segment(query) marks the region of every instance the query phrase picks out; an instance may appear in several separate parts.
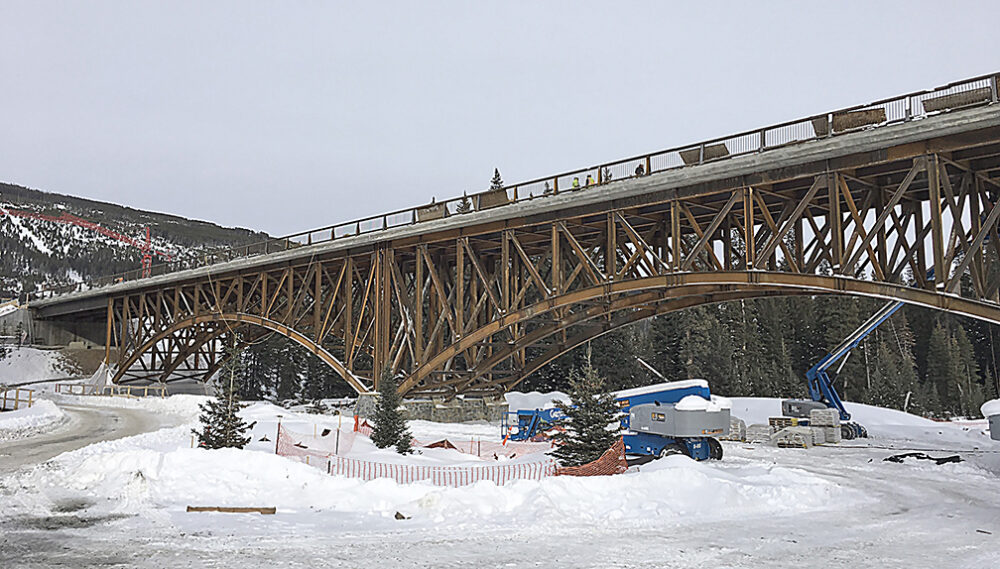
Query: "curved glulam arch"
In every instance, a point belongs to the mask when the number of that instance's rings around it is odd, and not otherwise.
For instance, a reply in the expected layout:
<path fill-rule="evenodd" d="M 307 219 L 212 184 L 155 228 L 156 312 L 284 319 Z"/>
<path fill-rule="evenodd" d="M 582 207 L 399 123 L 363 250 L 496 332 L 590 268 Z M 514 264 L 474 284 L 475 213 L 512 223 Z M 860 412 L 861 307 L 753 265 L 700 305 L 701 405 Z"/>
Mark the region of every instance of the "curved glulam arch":
<path fill-rule="evenodd" d="M 339 360 L 328 351 L 301 333 L 290 327 L 268 318 L 244 313 L 218 313 L 193 316 L 179 320 L 156 334 L 131 353 L 123 362 L 112 379 L 113 383 L 118 383 L 132 364 L 133 364 L 156 344 L 182 329 L 195 327 L 207 323 L 221 323 L 234 324 L 238 327 L 249 325 L 264 328 L 287 337 L 310 351 L 332 368 L 359 394 L 370 391 L 361 380 L 356 376 Z M 212 370 L 205 377 L 210 377 Z"/>

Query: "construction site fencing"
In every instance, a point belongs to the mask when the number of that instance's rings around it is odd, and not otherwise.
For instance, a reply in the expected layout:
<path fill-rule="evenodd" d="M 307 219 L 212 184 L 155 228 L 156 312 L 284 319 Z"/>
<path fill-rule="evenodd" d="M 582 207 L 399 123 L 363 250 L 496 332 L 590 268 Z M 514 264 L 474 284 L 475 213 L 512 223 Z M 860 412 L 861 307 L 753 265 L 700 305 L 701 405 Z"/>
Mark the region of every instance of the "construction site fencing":
<path fill-rule="evenodd" d="M 193 263 L 189 261 L 154 265 L 150 273 L 154 276 L 190 268 L 241 259 L 444 218 L 550 196 L 569 191 L 585 190 L 604 184 L 664 171 L 758 153 L 799 143 L 921 119 L 947 111 L 998 103 L 998 74 L 990 74 L 952 83 L 939 87 L 757 129 L 729 136 L 605 163 L 511 185 L 501 189 L 466 193 L 459 197 L 337 224 L 248 245 L 212 251 Z M 151 275 L 140 269 L 77 284 L 32 293 L 31 298 L 41 298 L 134 280 Z"/>
<path fill-rule="evenodd" d="M 557 463 L 551 459 L 525 463 L 493 464 L 486 466 L 429 466 L 376 462 L 342 456 L 350 451 L 357 436 L 365 436 L 360 431 L 330 430 L 324 434 L 308 435 L 292 432 L 283 426 L 278 426 L 276 450 L 278 455 L 294 458 L 309 465 L 325 469 L 329 474 L 361 479 L 368 481 L 380 478 L 388 478 L 402 484 L 423 481 L 439 486 L 458 487 L 482 481 L 490 481 L 500 485 L 516 480 L 536 480 L 556 474 Z M 522 456 L 549 449 L 548 443 L 534 443 L 535 447 L 519 446 L 512 452 L 523 451 Z M 470 440 L 469 449 L 475 448 Z"/>
<path fill-rule="evenodd" d="M 579 466 L 558 468 L 555 473 L 556 476 L 602 476 L 620 474 L 628 470 L 625 452 L 625 446 L 622 438 L 618 438 L 616 442 L 596 460 Z"/>

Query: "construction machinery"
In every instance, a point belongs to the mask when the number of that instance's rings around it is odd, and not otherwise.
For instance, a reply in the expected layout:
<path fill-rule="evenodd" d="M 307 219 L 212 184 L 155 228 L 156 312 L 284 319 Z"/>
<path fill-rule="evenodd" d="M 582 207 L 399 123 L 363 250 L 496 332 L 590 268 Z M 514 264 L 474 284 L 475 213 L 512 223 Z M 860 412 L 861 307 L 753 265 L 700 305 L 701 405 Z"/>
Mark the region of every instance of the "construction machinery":
<path fill-rule="evenodd" d="M 612 394 L 622 414 L 620 423 L 627 455 L 660 457 L 676 454 L 684 454 L 696 460 L 721 459 L 723 452 L 721 444 L 715 437 L 727 435 L 730 427 L 730 405 L 726 399 L 712 396 L 707 381 L 697 379 L 663 383 L 616 392 Z M 527 440 L 538 437 L 546 431 L 558 426 L 566 418 L 560 409 L 517 410 L 507 414 L 517 418 L 517 426 L 512 425 L 505 417 L 503 425 L 504 436 L 512 440 Z"/>
<path fill-rule="evenodd" d="M 807 419 L 812 409 L 832 408 L 839 412 L 841 423 L 841 435 L 843 439 L 867 438 L 867 430 L 861 425 L 851 420 L 851 415 L 846 409 L 834 386 L 834 381 L 827 371 L 839 362 L 835 375 L 843 368 L 852 350 L 856 347 L 869 335 L 903 306 L 903 302 L 894 301 L 886 304 L 806 372 L 807 385 L 811 400 L 787 399 L 782 402 L 782 414 L 786 416 Z"/>

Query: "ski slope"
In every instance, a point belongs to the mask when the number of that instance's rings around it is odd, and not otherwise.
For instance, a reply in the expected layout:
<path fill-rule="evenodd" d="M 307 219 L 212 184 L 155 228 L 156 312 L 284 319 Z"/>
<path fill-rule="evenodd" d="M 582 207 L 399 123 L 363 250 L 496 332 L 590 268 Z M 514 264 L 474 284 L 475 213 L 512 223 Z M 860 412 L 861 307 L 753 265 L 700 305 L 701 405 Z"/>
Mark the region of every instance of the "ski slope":
<path fill-rule="evenodd" d="M 124 439 L 93 444 L 0 479 L 0 567 L 64 565 L 86 567 L 117 563 L 138 568 L 206 565 L 296 567 L 514 567 L 543 565 L 554 567 L 802 567 L 820 563 L 825 567 L 988 567 L 1000 564 L 1000 499 L 997 492 L 1000 444 L 985 437 L 983 425 L 937 423 L 893 411 L 867 407 L 851 408 L 870 428 L 873 439 L 802 451 L 725 442 L 725 461 L 700 463 L 676 456 L 640 466 L 621 476 L 520 481 L 501 487 L 487 482 L 461 488 L 440 488 L 421 483 L 403 486 L 385 479 L 367 482 L 326 475 L 323 470 L 274 455 L 272 446 L 277 421 L 300 432 L 336 426 L 338 418 L 296 413 L 261 402 L 244 411 L 254 425 L 252 451 L 190 449 L 199 396 L 176 396 L 163 400 L 116 400 L 115 405 L 161 418 L 175 426 Z M 418 439 L 499 436 L 497 424 L 448 424 L 414 421 L 410 426 Z M 911 445 L 958 452 L 966 461 L 938 466 L 927 462 L 886 463 L 881 459 Z M 276 506 L 276 516 L 185 513 L 186 505 Z M 754 422 L 774 413 L 778 400 L 733 398 L 733 413 Z M 483 459 L 445 449 L 426 449 L 412 460 L 457 465 Z M 390 452 L 362 446 L 353 451 L 364 457 Z M 81 405 L 82 397 L 61 399 Z M 410 519 L 395 520 L 397 511 Z"/>

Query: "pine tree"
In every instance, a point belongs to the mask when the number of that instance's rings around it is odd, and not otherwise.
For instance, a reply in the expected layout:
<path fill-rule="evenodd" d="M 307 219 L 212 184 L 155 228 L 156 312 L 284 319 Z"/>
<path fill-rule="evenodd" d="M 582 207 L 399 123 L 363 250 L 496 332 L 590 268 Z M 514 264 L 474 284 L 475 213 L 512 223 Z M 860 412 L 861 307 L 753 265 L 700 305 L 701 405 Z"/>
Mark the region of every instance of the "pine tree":
<path fill-rule="evenodd" d="M 375 423 L 371 438 L 376 447 L 381 448 L 395 447 L 397 452 L 401 454 L 408 454 L 411 450 L 411 442 L 412 436 L 409 432 L 406 422 L 399 409 L 401 399 L 398 393 L 398 385 L 396 379 L 387 368 L 379 383 L 379 394 L 376 404 L 374 417 Z"/>
<path fill-rule="evenodd" d="M 241 449 L 251 441 L 247 433 L 249 427 L 239 415 L 239 411 L 247 406 L 239 401 L 239 382 L 237 378 L 242 376 L 242 357 L 232 345 L 228 350 L 229 359 L 216 377 L 215 398 L 200 405 L 202 413 L 199 419 L 202 426 L 201 431 L 191 430 L 199 438 L 199 446 L 211 449 L 231 447 Z"/>
<path fill-rule="evenodd" d="M 926 348 L 926 383 L 933 387 L 941 402 L 950 402 L 957 399 L 954 387 L 954 374 L 957 368 L 954 355 L 953 344 L 944 326 L 939 321 L 931 331 Z M 950 408 L 949 403 L 944 403 L 946 408 Z"/>
<path fill-rule="evenodd" d="M 490 183 L 490 191 L 500 191 L 504 189 L 504 187 L 502 179 L 498 169 L 495 169 L 494 175 Z"/>
<path fill-rule="evenodd" d="M 461 214 L 470 213 L 472 210 L 472 204 L 467 195 L 463 194 L 462 200 L 456 208 L 456 213 Z"/>
<path fill-rule="evenodd" d="M 568 430 L 553 437 L 558 445 L 550 454 L 566 465 L 578 465 L 587 463 L 597 459 L 615 443 L 616 434 L 608 430 L 608 426 L 616 420 L 618 412 L 613 397 L 604 392 L 604 380 L 591 364 L 589 354 L 584 367 L 574 371 L 570 378 L 570 395 L 573 405 L 557 402 L 557 406 L 567 417 L 566 426 Z"/>

